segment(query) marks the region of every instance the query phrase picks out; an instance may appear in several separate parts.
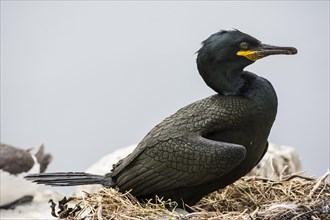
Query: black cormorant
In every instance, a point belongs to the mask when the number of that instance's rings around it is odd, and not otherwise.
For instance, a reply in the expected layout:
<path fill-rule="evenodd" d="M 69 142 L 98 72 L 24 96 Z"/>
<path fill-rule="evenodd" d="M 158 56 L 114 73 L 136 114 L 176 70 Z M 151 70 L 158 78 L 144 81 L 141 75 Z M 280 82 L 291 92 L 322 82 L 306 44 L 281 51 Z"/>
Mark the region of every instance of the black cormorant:
<path fill-rule="evenodd" d="M 245 67 L 266 56 L 277 54 L 296 54 L 297 50 L 292 47 L 281 47 L 266 45 L 253 37 L 237 30 L 219 31 L 203 41 L 197 57 L 197 65 L 200 74 L 208 86 L 218 93 L 182 108 L 153 128 L 138 145 L 132 153 L 114 165 L 112 170 L 104 176 L 89 174 L 81 172 L 53 173 L 30 175 L 25 178 L 38 183 L 56 186 L 68 186 L 90 184 L 101 184 L 107 187 L 117 187 L 123 192 L 132 189 L 131 193 L 139 199 L 152 198 L 157 195 L 166 199 L 170 198 L 182 205 L 182 201 L 188 205 L 192 205 L 199 201 L 202 197 L 218 189 L 223 188 L 247 174 L 261 159 L 267 150 L 268 144 L 267 140 L 277 112 L 277 98 L 273 87 L 269 81 L 250 72 L 242 71 Z"/>

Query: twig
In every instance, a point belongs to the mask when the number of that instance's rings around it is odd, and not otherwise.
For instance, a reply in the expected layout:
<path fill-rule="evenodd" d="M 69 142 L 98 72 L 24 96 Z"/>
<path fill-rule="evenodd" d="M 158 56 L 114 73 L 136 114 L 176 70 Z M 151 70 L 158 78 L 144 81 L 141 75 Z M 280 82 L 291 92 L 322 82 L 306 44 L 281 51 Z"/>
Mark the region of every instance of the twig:
<path fill-rule="evenodd" d="M 324 182 L 324 181 L 330 174 L 329 169 L 328 172 L 321 177 L 310 192 L 309 197 L 311 199 L 317 189 L 318 189 L 322 182 Z"/>

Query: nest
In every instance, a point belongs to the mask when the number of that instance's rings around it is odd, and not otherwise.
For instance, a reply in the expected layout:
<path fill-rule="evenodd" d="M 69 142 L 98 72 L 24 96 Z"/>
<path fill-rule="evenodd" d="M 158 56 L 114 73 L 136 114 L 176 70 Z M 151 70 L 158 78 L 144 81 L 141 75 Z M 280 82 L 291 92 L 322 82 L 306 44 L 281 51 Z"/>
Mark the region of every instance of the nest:
<path fill-rule="evenodd" d="M 287 176 L 280 176 L 275 180 L 260 177 L 256 176 L 252 177 L 244 177 L 238 181 L 222 190 L 217 191 L 205 197 L 197 204 L 189 208 L 194 211 L 190 213 L 185 212 L 180 214 L 176 208 L 176 203 L 169 200 L 165 201 L 158 197 L 155 202 L 150 202 L 142 203 L 129 193 L 120 193 L 117 189 L 107 188 L 103 188 L 98 192 L 93 194 L 85 192 L 82 197 L 75 197 L 65 198 L 59 202 L 56 209 L 56 204 L 52 201 L 52 214 L 57 217 L 68 220 L 77 219 L 187 219 L 234 219 L 238 220 L 243 219 L 292 219 L 296 220 L 305 219 L 330 219 L 330 186 L 327 180 L 330 176 L 330 172 L 317 179 L 306 177 L 300 174 L 294 174 Z"/>

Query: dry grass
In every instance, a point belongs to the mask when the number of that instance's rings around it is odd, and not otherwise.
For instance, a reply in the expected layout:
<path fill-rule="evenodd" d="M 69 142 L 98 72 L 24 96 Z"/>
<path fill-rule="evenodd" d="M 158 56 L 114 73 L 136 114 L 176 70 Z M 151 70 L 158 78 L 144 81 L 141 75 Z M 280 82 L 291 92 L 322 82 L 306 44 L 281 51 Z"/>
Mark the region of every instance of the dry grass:
<path fill-rule="evenodd" d="M 76 198 L 68 198 L 72 201 L 63 200 L 59 204 L 60 211 L 58 213 L 61 218 L 68 219 L 156 219 L 238 219 L 291 219 L 295 220 L 306 219 L 330 219 L 330 186 L 328 182 L 330 172 L 327 172 L 325 175 L 317 179 L 310 178 L 297 174 L 281 177 L 276 180 L 272 180 L 259 177 L 245 177 L 224 189 L 213 193 L 202 199 L 199 203 L 191 208 L 196 212 L 180 214 L 175 211 L 168 211 L 167 207 L 171 206 L 175 210 L 175 203 L 170 201 L 163 201 L 159 198 L 156 204 L 149 202 L 145 204 L 138 201 L 129 193 L 122 194 L 115 189 L 110 189 L 104 188 L 98 192 L 93 194 L 85 193 L 84 197 Z"/>

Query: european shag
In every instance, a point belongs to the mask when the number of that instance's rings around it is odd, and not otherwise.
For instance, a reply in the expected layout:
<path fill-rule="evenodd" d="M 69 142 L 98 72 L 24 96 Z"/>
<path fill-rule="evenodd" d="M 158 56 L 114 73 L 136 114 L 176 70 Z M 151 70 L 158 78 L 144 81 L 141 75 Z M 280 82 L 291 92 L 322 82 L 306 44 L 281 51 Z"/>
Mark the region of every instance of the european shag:
<path fill-rule="evenodd" d="M 207 85 L 213 89 L 217 94 L 195 102 L 182 108 L 153 128 L 138 145 L 132 153 L 114 165 L 112 170 L 104 176 L 89 174 L 80 172 L 35 174 L 27 176 L 27 179 L 37 183 L 55 186 L 69 186 L 89 184 L 101 184 L 106 187 L 118 187 L 121 193 L 132 189 L 131 193 L 139 199 L 147 199 L 152 198 L 156 195 L 165 199 L 170 198 L 182 205 L 182 202 L 189 205 L 195 204 L 204 196 L 214 191 L 227 186 L 248 173 L 261 159 L 267 150 L 268 144 L 267 140 L 277 112 L 277 97 L 274 89 L 270 82 L 264 78 L 243 70 L 247 66 L 264 57 L 277 54 L 296 54 L 297 50 L 292 47 L 281 47 L 262 44 L 258 39 L 237 30 L 217 32 L 202 42 L 202 46 L 198 52 L 197 61 L 198 70 Z"/>

